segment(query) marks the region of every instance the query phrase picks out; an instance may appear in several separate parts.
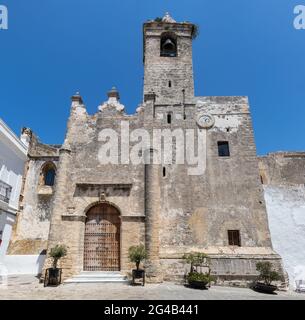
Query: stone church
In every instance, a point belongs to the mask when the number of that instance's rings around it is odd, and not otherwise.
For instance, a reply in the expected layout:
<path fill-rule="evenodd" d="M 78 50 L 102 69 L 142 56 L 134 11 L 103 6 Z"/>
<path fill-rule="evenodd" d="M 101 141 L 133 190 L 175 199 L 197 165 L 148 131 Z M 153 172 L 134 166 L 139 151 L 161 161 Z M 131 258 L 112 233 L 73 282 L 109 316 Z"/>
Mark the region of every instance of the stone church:
<path fill-rule="evenodd" d="M 179 23 L 167 14 L 160 20 L 145 21 L 143 28 L 143 40 L 144 78 L 143 101 L 134 114 L 126 114 L 120 101 L 119 92 L 114 88 L 108 92 L 108 98 L 93 115 L 88 114 L 82 98 L 78 93 L 73 96 L 65 139 L 63 145 L 48 145 L 41 143 L 31 130 L 24 128 L 23 133 L 29 140 L 29 153 L 25 173 L 20 207 L 8 254 L 44 255 L 57 244 L 65 244 L 68 248 L 68 255 L 60 262 L 65 280 L 80 274 L 112 271 L 126 276 L 134 266 L 128 261 L 128 250 L 131 245 L 145 244 L 148 256 L 145 264 L 148 282 L 182 279 L 186 269 L 182 258 L 185 253 L 197 251 L 206 253 L 211 257 L 212 271 L 220 283 L 235 281 L 242 283 L 252 280 L 256 274 L 256 261 L 269 260 L 284 274 L 281 258 L 272 248 L 262 184 L 258 165 L 248 98 L 243 96 L 217 97 L 195 96 L 193 72 L 192 43 L 196 33 L 196 26 L 188 22 Z M 147 161 L 136 163 L 101 163 L 99 153 L 102 143 L 99 135 L 105 128 L 120 133 L 122 121 L 128 122 L 130 130 L 145 129 L 149 134 L 158 129 L 194 131 L 199 142 L 205 150 L 205 170 L 200 174 L 189 174 L 189 164 Z M 152 159 L 156 150 L 149 147 L 140 151 L 140 157 Z M 44 262 L 43 270 L 51 264 L 48 258 Z"/>

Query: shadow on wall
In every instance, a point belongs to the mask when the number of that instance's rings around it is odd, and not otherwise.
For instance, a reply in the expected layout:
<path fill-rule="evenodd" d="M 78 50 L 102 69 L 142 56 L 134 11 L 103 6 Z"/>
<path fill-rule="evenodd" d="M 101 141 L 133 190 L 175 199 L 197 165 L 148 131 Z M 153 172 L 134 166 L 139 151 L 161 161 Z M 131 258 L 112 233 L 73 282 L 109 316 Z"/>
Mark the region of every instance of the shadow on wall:
<path fill-rule="evenodd" d="M 0 221 L 0 231 L 2 228 L 2 242 L 0 248 L 0 264 L 4 260 L 8 247 L 12 231 L 13 226 L 15 222 L 15 216 L 7 212 L 3 211 L 1 211 L 1 215 L 2 221 Z"/>
<path fill-rule="evenodd" d="M 38 268 L 38 272 L 37 275 L 41 275 L 43 266 L 45 261 L 47 252 L 46 250 L 42 250 L 38 257 L 37 256 L 36 264 Z"/>

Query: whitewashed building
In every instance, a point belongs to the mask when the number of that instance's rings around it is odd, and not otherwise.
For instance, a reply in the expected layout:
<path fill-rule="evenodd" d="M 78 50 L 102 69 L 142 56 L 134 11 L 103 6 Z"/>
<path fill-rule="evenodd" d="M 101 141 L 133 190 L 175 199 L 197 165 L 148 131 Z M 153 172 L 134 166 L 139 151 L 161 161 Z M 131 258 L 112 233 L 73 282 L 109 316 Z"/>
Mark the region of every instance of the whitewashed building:
<path fill-rule="evenodd" d="M 27 159 L 27 145 L 26 140 L 22 141 L 15 134 L 4 122 L 0 117 L 0 265 L 5 265 L 4 260 L 11 236 L 13 224 L 14 224 L 19 203 L 19 199 L 22 185 L 22 180 L 25 163 Z"/>

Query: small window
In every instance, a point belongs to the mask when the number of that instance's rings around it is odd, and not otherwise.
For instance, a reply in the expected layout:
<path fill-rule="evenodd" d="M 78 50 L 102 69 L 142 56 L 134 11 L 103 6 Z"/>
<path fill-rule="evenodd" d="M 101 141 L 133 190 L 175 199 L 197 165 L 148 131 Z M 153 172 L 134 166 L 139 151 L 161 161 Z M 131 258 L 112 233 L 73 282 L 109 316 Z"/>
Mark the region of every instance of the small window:
<path fill-rule="evenodd" d="M 163 177 L 166 177 L 166 167 L 163 167 Z"/>
<path fill-rule="evenodd" d="M 228 241 L 230 246 L 241 246 L 240 235 L 240 231 L 238 230 L 228 230 Z"/>
<path fill-rule="evenodd" d="M 172 116 L 169 112 L 169 114 L 167 114 L 167 123 L 170 124 L 171 124 L 172 120 Z"/>
<path fill-rule="evenodd" d="M 168 83 L 169 88 L 173 87 L 172 86 L 172 82 L 170 80 Z"/>
<path fill-rule="evenodd" d="M 43 165 L 41 172 L 40 185 L 51 186 L 53 186 L 55 182 L 56 170 L 54 163 L 50 162 L 47 163 Z"/>
<path fill-rule="evenodd" d="M 218 144 L 218 153 L 219 157 L 229 157 L 230 155 L 229 145 L 228 141 L 219 141 Z"/>
<path fill-rule="evenodd" d="M 46 186 L 52 186 L 54 185 L 55 177 L 55 170 L 53 169 L 49 169 L 45 172 L 45 176 L 44 183 Z"/>
<path fill-rule="evenodd" d="M 260 175 L 260 178 L 261 184 L 264 184 L 264 180 L 262 175 Z"/>

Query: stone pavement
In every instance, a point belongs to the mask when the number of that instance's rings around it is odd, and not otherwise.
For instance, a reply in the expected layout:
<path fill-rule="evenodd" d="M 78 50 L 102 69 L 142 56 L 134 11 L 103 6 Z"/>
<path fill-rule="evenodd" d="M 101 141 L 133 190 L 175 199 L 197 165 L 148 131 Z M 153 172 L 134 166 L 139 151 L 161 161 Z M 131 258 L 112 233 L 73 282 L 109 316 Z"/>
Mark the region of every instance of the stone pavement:
<path fill-rule="evenodd" d="M 275 295 L 268 295 L 255 292 L 250 289 L 230 287 L 213 286 L 208 290 L 198 290 L 187 288 L 182 285 L 172 283 L 168 283 L 147 285 L 145 287 L 139 286 L 134 287 L 124 284 L 65 284 L 58 287 L 48 287 L 44 288 L 38 281 L 36 277 L 28 275 L 10 276 L 8 279 L 8 287 L 0 286 L 0 300 L 27 299 L 32 300 L 79 299 L 83 300 L 87 299 L 102 300 L 132 299 L 133 300 L 162 300 L 166 299 L 171 300 L 232 300 L 238 299 L 247 300 L 275 300 L 279 299 L 296 300 L 305 300 L 305 294 L 296 293 L 292 291 L 286 292 L 279 292 Z"/>

